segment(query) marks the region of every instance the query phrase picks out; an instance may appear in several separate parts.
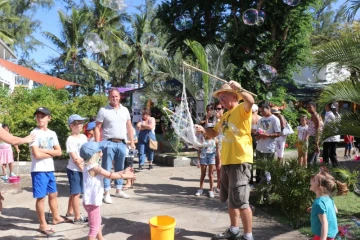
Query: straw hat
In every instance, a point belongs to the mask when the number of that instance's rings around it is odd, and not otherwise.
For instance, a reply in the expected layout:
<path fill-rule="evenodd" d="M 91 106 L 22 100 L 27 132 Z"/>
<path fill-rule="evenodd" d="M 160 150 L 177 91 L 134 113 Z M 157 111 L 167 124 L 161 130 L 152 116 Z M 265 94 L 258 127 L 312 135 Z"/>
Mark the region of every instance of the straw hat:
<path fill-rule="evenodd" d="M 272 107 L 271 109 L 271 113 L 276 114 L 280 114 L 281 112 L 280 113 L 279 108 L 275 107 Z"/>
<path fill-rule="evenodd" d="M 232 93 L 237 95 L 238 100 L 241 100 L 242 98 L 242 97 L 239 92 L 231 88 L 232 87 L 228 84 L 226 83 L 222 85 L 221 88 L 213 93 L 213 97 L 218 98 L 219 98 L 219 94 L 225 92 L 227 92 Z"/>

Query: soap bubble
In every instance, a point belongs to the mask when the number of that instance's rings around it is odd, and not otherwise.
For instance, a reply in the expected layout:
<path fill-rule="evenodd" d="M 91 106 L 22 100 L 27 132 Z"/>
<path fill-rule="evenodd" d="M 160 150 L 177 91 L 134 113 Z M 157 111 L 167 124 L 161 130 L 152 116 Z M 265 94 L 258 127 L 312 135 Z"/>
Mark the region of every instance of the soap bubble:
<path fill-rule="evenodd" d="M 179 31 L 182 31 L 186 29 L 185 26 L 186 18 L 182 15 L 180 16 L 179 16 L 174 20 L 174 24 L 175 28 Z"/>
<path fill-rule="evenodd" d="M 84 39 L 83 46 L 86 50 L 94 53 L 98 53 L 107 51 L 109 49 L 108 45 L 107 45 L 103 42 L 98 34 L 91 32 L 87 34 L 86 35 Z"/>
<path fill-rule="evenodd" d="M 249 54 L 250 53 L 250 49 L 249 51 L 248 49 L 244 51 L 245 54 Z"/>
<path fill-rule="evenodd" d="M 194 158 L 193 160 L 192 158 L 192 164 L 195 166 L 197 166 L 199 162 L 198 159 Z"/>
<path fill-rule="evenodd" d="M 251 25 L 249 26 L 255 25 L 258 17 L 258 11 L 255 9 L 250 9 L 246 10 L 243 14 L 243 18 L 242 16 L 243 22 L 247 25 Z"/>
<path fill-rule="evenodd" d="M 206 158 L 206 152 L 202 150 L 200 154 L 200 158 Z"/>
<path fill-rule="evenodd" d="M 271 32 L 267 31 L 266 31 L 263 33 L 267 36 L 271 35 Z"/>
<path fill-rule="evenodd" d="M 278 75 L 277 70 L 271 66 L 269 65 L 264 64 L 259 66 L 258 71 L 260 78 L 264 83 L 269 83 L 273 81 Z"/>
<path fill-rule="evenodd" d="M 200 10 L 199 6 L 195 6 L 193 9 L 194 13 L 200 12 L 198 11 Z"/>
<path fill-rule="evenodd" d="M 240 134 L 240 130 L 232 123 L 229 122 L 228 125 L 230 132 L 235 135 L 239 135 Z"/>
<path fill-rule="evenodd" d="M 205 94 L 205 93 L 203 89 L 200 89 L 196 91 L 195 94 L 195 99 L 199 101 L 200 101 L 204 100 Z"/>
<path fill-rule="evenodd" d="M 100 3 L 102 5 L 105 7 L 112 8 L 110 9 L 117 10 L 121 10 L 119 11 L 126 9 L 127 5 L 126 5 L 124 0 L 101 0 Z"/>
<path fill-rule="evenodd" d="M 140 101 L 143 102 L 144 102 L 146 98 L 144 97 L 146 96 L 141 95 L 139 98 Z"/>
<path fill-rule="evenodd" d="M 202 30 L 201 32 L 201 36 L 204 37 L 208 34 L 206 32 Z"/>
<path fill-rule="evenodd" d="M 302 0 L 283 0 L 284 3 L 290 6 L 294 6 L 298 5 L 301 1 Z"/>
<path fill-rule="evenodd" d="M 159 41 L 157 37 L 154 33 L 144 33 L 141 37 L 141 39 L 140 40 L 142 44 L 152 47 L 157 47 L 159 45 Z"/>
<path fill-rule="evenodd" d="M 290 108 L 294 108 L 294 105 L 292 101 L 289 101 L 288 104 L 289 109 Z"/>
<path fill-rule="evenodd" d="M 266 99 L 270 100 L 273 96 L 272 93 L 272 92 L 268 92 L 266 95 Z"/>
<path fill-rule="evenodd" d="M 131 75 L 137 77 L 138 77 L 139 71 L 137 68 L 133 68 L 131 71 Z"/>
<path fill-rule="evenodd" d="M 186 29 L 190 29 L 193 25 L 193 20 L 192 20 L 190 12 L 188 10 L 186 11 L 185 11 L 183 15 L 185 18 L 185 22 L 183 23 L 185 28 Z"/>
<path fill-rule="evenodd" d="M 281 179 L 281 181 L 286 182 L 288 180 L 287 176 L 282 176 Z"/>
<path fill-rule="evenodd" d="M 265 21 L 265 12 L 260 10 L 259 12 L 258 10 L 258 14 L 255 24 L 258 26 L 264 25 L 263 24 Z"/>
<path fill-rule="evenodd" d="M 264 40 L 266 38 L 266 34 L 264 33 L 260 34 L 257 36 L 257 41 L 261 41 L 260 42 Z"/>
<path fill-rule="evenodd" d="M 250 61 L 245 61 L 244 63 L 244 67 L 249 71 L 251 71 L 256 65 L 257 64 L 255 60 L 248 60 Z"/>
<path fill-rule="evenodd" d="M 264 59 L 266 57 L 266 53 L 260 53 L 259 56 L 259 58 Z"/>
<path fill-rule="evenodd" d="M 175 232 L 174 230 L 175 235 L 176 235 L 180 234 L 181 230 L 180 228 L 175 228 Z"/>

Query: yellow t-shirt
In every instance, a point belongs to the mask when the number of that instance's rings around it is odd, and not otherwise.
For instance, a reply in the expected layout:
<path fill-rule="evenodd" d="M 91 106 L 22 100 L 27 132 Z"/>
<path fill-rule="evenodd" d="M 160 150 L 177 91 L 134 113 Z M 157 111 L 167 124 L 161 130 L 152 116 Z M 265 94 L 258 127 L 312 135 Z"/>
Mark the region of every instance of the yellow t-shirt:
<path fill-rule="evenodd" d="M 223 135 L 222 141 L 221 154 L 221 164 L 224 165 L 248 163 L 253 163 L 253 153 L 251 131 L 252 111 L 246 112 L 243 103 L 240 103 L 239 105 L 225 113 L 217 124 L 215 125 L 214 130 L 218 132 Z"/>

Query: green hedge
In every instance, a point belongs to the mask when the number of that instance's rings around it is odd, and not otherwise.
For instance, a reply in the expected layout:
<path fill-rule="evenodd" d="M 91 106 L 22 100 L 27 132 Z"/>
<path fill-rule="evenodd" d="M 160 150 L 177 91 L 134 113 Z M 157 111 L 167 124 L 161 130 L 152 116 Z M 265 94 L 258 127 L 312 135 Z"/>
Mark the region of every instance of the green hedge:
<path fill-rule="evenodd" d="M 28 135 L 36 126 L 36 122 L 33 114 L 38 107 L 43 106 L 49 108 L 52 114 L 52 118 L 48 128 L 56 132 L 63 152 L 62 158 L 67 158 L 65 143 L 70 133 L 70 129 L 67 125 L 67 119 L 72 114 L 77 114 L 88 117 L 96 115 L 100 107 L 107 105 L 107 100 L 106 96 L 100 95 L 71 98 L 67 90 L 59 90 L 51 88 L 45 86 L 41 86 L 31 90 L 24 88 L 16 88 L 12 94 L 8 94 L 8 89 L 0 88 L 0 109 L 1 113 L 0 118 L 0 122 L 8 124 L 13 135 L 22 137 Z M 25 145 L 20 146 L 21 154 L 20 160 L 30 160 L 29 147 Z"/>

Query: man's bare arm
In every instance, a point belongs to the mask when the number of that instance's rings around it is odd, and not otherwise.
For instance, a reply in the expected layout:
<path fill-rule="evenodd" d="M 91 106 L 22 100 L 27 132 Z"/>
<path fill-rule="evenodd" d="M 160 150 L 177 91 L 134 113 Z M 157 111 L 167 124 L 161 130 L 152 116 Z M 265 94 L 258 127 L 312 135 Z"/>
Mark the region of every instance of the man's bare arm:
<path fill-rule="evenodd" d="M 102 122 L 96 122 L 96 125 L 94 130 L 95 140 L 96 142 L 100 142 L 101 137 L 100 134 L 102 126 Z"/>

